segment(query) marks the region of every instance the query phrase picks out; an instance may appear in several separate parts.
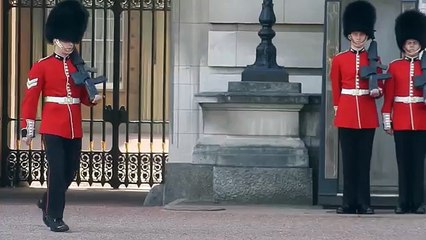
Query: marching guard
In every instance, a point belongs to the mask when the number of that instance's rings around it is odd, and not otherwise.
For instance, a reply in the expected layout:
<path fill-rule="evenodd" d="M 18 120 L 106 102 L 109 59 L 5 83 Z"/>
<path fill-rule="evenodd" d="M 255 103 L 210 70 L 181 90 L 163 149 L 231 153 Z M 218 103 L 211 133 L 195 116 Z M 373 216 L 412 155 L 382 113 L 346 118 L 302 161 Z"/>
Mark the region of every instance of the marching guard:
<path fill-rule="evenodd" d="M 51 11 L 46 21 L 46 38 L 50 44 L 54 44 L 54 53 L 34 64 L 28 74 L 26 89 L 22 104 L 22 112 L 21 133 L 23 142 L 30 145 L 35 133 L 35 122 L 40 93 L 44 100 L 40 127 L 39 131 L 43 139 L 48 166 L 48 187 L 47 191 L 38 202 L 38 207 L 42 209 L 44 222 L 52 231 L 59 232 L 69 231 L 69 226 L 62 220 L 65 206 L 65 193 L 75 177 L 79 167 L 82 142 L 82 126 L 81 103 L 88 106 L 94 106 L 100 99 L 98 98 L 91 102 L 84 85 L 76 85 L 71 74 L 77 71 L 70 58 L 70 54 L 75 51 L 75 44 L 80 42 L 86 29 L 89 14 L 79 1 L 73 0 L 66 0 L 58 3 Z"/>

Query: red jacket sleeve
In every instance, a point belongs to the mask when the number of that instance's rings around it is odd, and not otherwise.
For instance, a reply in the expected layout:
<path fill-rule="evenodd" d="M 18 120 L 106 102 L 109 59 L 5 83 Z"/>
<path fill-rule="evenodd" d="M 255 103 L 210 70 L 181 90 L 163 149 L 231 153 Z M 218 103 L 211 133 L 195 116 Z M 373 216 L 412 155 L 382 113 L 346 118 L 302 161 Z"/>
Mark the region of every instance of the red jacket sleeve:
<path fill-rule="evenodd" d="M 338 106 L 339 100 L 341 93 L 341 88 L 342 88 L 341 84 L 342 78 L 341 79 L 340 65 L 338 59 L 339 58 L 334 57 L 332 61 L 330 73 L 330 77 L 332 84 L 332 94 L 333 106 Z"/>
<path fill-rule="evenodd" d="M 90 107 L 96 105 L 94 104 L 90 101 L 90 100 L 87 90 L 85 86 L 82 86 L 81 89 L 81 95 L 80 99 L 83 104 Z"/>
<path fill-rule="evenodd" d="M 26 120 L 35 120 L 36 118 L 37 110 L 40 94 L 43 88 L 44 84 L 44 72 L 42 66 L 36 62 L 31 69 L 28 74 L 28 78 L 26 84 L 26 88 L 22 102 L 21 113 L 21 128 L 26 128 L 27 122 Z"/>
<path fill-rule="evenodd" d="M 392 77 L 386 80 L 384 84 L 384 100 L 381 112 L 384 113 L 391 113 L 393 106 L 393 100 L 395 96 L 395 84 L 393 76 L 394 76 L 393 71 L 392 63 L 389 67 L 388 73 L 390 73 Z"/>

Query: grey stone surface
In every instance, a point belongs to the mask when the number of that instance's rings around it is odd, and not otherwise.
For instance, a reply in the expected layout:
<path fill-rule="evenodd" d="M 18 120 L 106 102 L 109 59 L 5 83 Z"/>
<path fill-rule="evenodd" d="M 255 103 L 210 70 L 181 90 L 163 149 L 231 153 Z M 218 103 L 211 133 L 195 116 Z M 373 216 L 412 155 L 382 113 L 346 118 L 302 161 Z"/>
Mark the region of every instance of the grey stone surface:
<path fill-rule="evenodd" d="M 164 188 L 164 184 L 159 184 L 161 185 L 157 185 L 152 188 L 151 189 L 148 194 L 143 203 L 144 206 L 163 206 Z"/>
<path fill-rule="evenodd" d="M 320 108 L 320 103 L 316 102 L 317 98 L 311 97 L 311 101 L 310 104 L 304 106 L 300 112 L 300 118 L 299 116 L 300 122 L 299 126 L 300 128 L 300 135 L 302 138 L 305 137 L 309 137 L 318 138 L 319 140 L 321 127 L 321 122 L 320 115 L 321 117 Z"/>
<path fill-rule="evenodd" d="M 312 205 L 312 185 L 311 170 L 308 168 L 262 168 L 228 167 L 220 167 L 216 166 L 213 170 L 214 172 L 214 182 L 213 186 L 215 199 L 219 201 L 232 202 L 257 203 L 270 203 L 293 204 L 303 204 Z"/>
<path fill-rule="evenodd" d="M 133 205 L 142 206 L 145 199 L 149 192 L 145 190 L 137 190 L 127 191 L 122 189 L 100 188 L 87 188 L 82 187 L 78 188 L 72 185 L 70 189 L 67 190 L 66 194 L 67 206 L 69 202 L 89 204 L 112 204 Z M 38 188 L 17 187 L 15 188 L 0 188 L 0 216 L 2 216 L 2 202 L 12 202 L 18 199 L 23 202 L 27 202 L 35 206 L 36 201 L 46 192 L 46 188 Z M 2 228 L 0 223 L 0 232 Z M 0 239 L 2 238 L 0 233 Z"/>
<path fill-rule="evenodd" d="M 228 92 L 266 92 L 287 93 L 300 93 L 301 91 L 301 83 L 279 82 L 262 82 L 240 81 L 238 82 L 229 82 L 228 85 Z"/>
<path fill-rule="evenodd" d="M 226 167 L 210 165 L 186 164 L 179 164 L 175 163 L 167 165 L 166 180 L 164 195 L 164 204 L 168 204 L 178 199 L 183 199 L 187 201 L 227 202 L 262 203 L 303 204 L 312 205 L 312 178 L 310 168 L 282 168 L 274 167 L 270 168 L 252 167 Z"/>
<path fill-rule="evenodd" d="M 306 148 L 285 148 L 279 147 L 259 146 L 254 146 L 250 147 L 244 147 L 230 148 L 222 149 L 221 155 L 218 159 L 217 165 L 223 166 L 227 166 L 264 167 L 308 167 L 308 156 Z"/>
<path fill-rule="evenodd" d="M 272 67 L 261 66 L 257 66 L 253 65 L 248 65 L 244 70 L 242 73 L 242 81 L 251 81 L 278 82 L 288 82 L 289 80 L 289 76 L 287 70 L 283 67 L 282 66 L 271 68 Z"/>
<path fill-rule="evenodd" d="M 199 143 L 194 146 L 193 156 L 192 154 L 194 164 L 203 164 L 214 165 L 217 163 L 221 148 L 220 144 L 210 143 Z"/>
<path fill-rule="evenodd" d="M 314 26 L 306 28 L 300 25 L 294 25 L 293 30 L 280 30 L 279 27 L 275 27 L 276 35 L 273 40 L 274 43 L 277 49 L 277 61 L 278 65 L 285 66 L 287 69 L 292 68 L 322 68 L 323 37 L 324 35 L 321 26 Z M 258 28 L 253 31 L 252 29 L 237 31 L 237 39 L 236 43 L 237 49 L 237 66 L 244 67 L 253 64 L 256 56 L 255 48 L 260 44 L 260 39 L 257 33 L 260 28 Z M 304 28 L 306 30 L 300 30 Z"/>
<path fill-rule="evenodd" d="M 216 110 L 220 109 L 225 112 L 237 109 L 241 111 L 252 106 L 267 109 L 294 112 L 292 108 L 275 109 L 274 106 L 299 106 L 297 122 L 297 129 L 291 136 L 284 135 L 276 131 L 275 135 L 250 135 L 246 132 L 241 132 L 237 135 L 232 132 L 234 128 L 230 129 L 216 127 L 231 125 L 226 121 L 212 121 L 206 122 L 223 131 L 207 131 L 209 125 L 204 126 L 204 133 L 194 148 L 193 155 L 193 164 L 210 164 L 213 168 L 213 199 L 217 201 L 259 203 L 312 204 L 314 200 L 313 183 L 313 174 L 311 170 L 311 165 L 317 167 L 319 140 L 319 107 L 321 102 L 318 94 L 305 94 L 274 91 L 274 84 L 283 89 L 285 84 L 279 83 L 236 82 L 229 85 L 230 92 L 212 93 L 201 93 L 196 96 L 202 98 L 199 102 L 205 112 L 210 109 Z M 245 124 L 244 119 L 239 119 L 238 124 Z M 308 150 L 316 155 L 310 158 Z M 209 115 L 203 114 L 204 119 Z"/>
<path fill-rule="evenodd" d="M 197 99 L 196 99 L 201 105 L 207 99 L 208 102 L 227 103 L 243 103 L 266 104 L 309 104 L 309 95 L 304 94 L 292 93 L 284 93 L 268 92 L 264 93 L 236 92 L 205 92 L 195 95 Z"/>
<path fill-rule="evenodd" d="M 324 0 L 314 0 L 316 1 L 308 0 L 284 0 L 284 19 L 286 23 L 293 23 L 316 24 L 322 24 L 324 20 L 324 11 L 320 11 L 320 9 L 324 9 Z"/>
<path fill-rule="evenodd" d="M 312 204 L 314 200 L 313 195 L 313 180 L 310 165 L 317 166 L 317 158 L 308 156 L 308 148 L 313 153 L 318 155 L 319 111 L 320 97 L 316 94 L 308 94 L 281 92 L 273 89 L 283 89 L 289 86 L 301 88 L 299 84 L 287 85 L 280 83 L 236 82 L 229 85 L 232 92 L 202 93 L 198 94 L 199 102 L 204 110 L 209 108 L 225 111 L 238 109 L 240 111 L 250 106 L 254 106 L 268 109 L 274 106 L 299 106 L 298 112 L 303 105 L 309 105 L 302 108 L 302 129 L 296 131 L 292 136 L 284 136 L 280 134 L 273 135 L 249 136 L 243 132 L 237 135 L 232 135 L 232 130 L 222 131 L 218 134 L 203 133 L 193 151 L 193 164 L 167 164 L 166 169 L 165 205 L 177 199 L 196 200 L 202 199 L 213 201 L 259 203 Z M 221 125 L 230 123 L 213 121 L 212 124 Z M 281 109 L 281 111 L 295 111 L 290 109 Z"/>
<path fill-rule="evenodd" d="M 165 177 L 166 181 L 165 180 L 164 200 L 164 204 L 167 204 L 177 199 L 188 199 L 207 200 L 205 201 L 213 200 L 213 173 L 212 166 L 208 165 L 199 165 L 187 163 L 166 163 Z"/>
<path fill-rule="evenodd" d="M 268 104 L 236 103 L 202 103 L 202 131 L 203 135 L 215 135 L 219 134 L 229 136 L 268 138 L 274 139 L 282 136 L 291 137 L 295 137 L 299 136 L 299 112 L 304 104 Z"/>
<path fill-rule="evenodd" d="M 294 148 L 282 146 L 262 146 L 260 145 L 228 147 L 224 146 L 212 145 L 197 144 L 194 149 L 193 157 L 196 163 L 213 164 L 217 166 L 234 166 L 257 167 L 308 167 L 308 153 L 306 147 L 296 147 Z"/>
<path fill-rule="evenodd" d="M 209 201 L 204 202 L 198 201 L 192 201 L 184 199 L 178 199 L 164 206 L 164 209 L 168 210 L 179 211 L 221 211 L 225 210 L 225 208 L 217 203 Z"/>
<path fill-rule="evenodd" d="M 312 169 L 313 193 L 313 202 L 315 205 L 318 201 L 317 192 L 318 194 L 318 175 L 319 171 L 320 149 L 320 142 L 321 138 L 320 134 L 321 126 L 321 115 L 320 111 L 321 103 L 321 96 L 314 94 L 309 97 L 309 104 L 303 107 L 300 113 L 300 136 L 308 150 L 309 160 L 309 165 Z"/>
<path fill-rule="evenodd" d="M 261 10 L 261 2 L 254 0 L 235 0 L 231 1 L 227 0 L 216 0 L 214 1 L 209 1 L 209 10 L 208 14 L 204 13 L 209 17 L 209 21 L 212 23 L 258 23 L 259 21 L 258 17 Z M 284 0 L 274 0 L 274 10 L 276 17 L 278 23 L 282 23 L 284 18 L 283 14 L 284 10 Z M 236 11 L 236 9 L 240 9 L 243 7 L 245 11 Z"/>
<path fill-rule="evenodd" d="M 69 202 L 65 211 L 65 220 L 72 230 L 66 233 L 55 233 L 48 230 L 41 220 L 41 211 L 32 203 L 20 202 L 18 198 L 7 202 L 0 201 L 0 240 L 27 240 L 32 239 L 55 240 L 115 240 L 119 239 L 128 240 L 154 239 L 173 240 L 269 240 L 364 240 L 424 240 L 426 235 L 424 216 L 418 215 L 395 215 L 392 210 L 376 210 L 377 214 L 372 216 L 360 215 L 336 215 L 334 210 L 326 210 L 315 207 L 306 207 L 279 205 L 223 205 L 226 211 L 169 211 L 159 207 L 142 207 L 138 205 L 127 205 L 123 200 L 114 204 L 104 204 L 100 202 L 92 204 Z"/>

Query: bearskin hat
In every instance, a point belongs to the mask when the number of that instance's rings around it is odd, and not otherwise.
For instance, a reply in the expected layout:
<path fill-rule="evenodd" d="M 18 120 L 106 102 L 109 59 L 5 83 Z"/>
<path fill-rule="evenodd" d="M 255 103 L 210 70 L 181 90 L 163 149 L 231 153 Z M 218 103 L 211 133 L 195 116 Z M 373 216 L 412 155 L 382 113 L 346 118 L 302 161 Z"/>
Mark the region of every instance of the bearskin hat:
<path fill-rule="evenodd" d="M 413 39 L 419 41 L 421 48 L 426 48 L 426 16 L 418 10 L 407 10 L 398 16 L 395 21 L 395 32 L 397 44 L 400 50 L 403 51 L 403 47 L 405 43 L 405 41 L 409 39 Z"/>
<path fill-rule="evenodd" d="M 86 30 L 88 21 L 89 14 L 82 4 L 76 0 L 65 0 L 58 3 L 51 11 L 47 19 L 46 23 L 46 27 L 45 36 L 49 43 L 52 43 L 54 39 L 76 43 L 80 42 Z"/>
<path fill-rule="evenodd" d="M 344 36 L 347 38 L 353 32 L 357 31 L 365 33 L 369 38 L 374 39 L 374 27 L 376 20 L 376 10 L 374 6 L 370 3 L 366 1 L 356 1 L 347 5 L 344 11 L 343 16 L 343 26 Z"/>

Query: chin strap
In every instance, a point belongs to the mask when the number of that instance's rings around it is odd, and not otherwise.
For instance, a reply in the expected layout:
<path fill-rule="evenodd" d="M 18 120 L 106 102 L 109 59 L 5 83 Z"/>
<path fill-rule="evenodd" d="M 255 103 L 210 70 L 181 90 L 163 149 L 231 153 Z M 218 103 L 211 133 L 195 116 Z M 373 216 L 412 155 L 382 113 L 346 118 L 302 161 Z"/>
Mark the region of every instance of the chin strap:
<path fill-rule="evenodd" d="M 60 41 L 61 40 L 55 39 L 54 38 L 54 43 L 62 50 L 68 54 L 71 54 L 73 52 L 74 48 L 73 49 L 72 51 L 68 52 Z"/>

